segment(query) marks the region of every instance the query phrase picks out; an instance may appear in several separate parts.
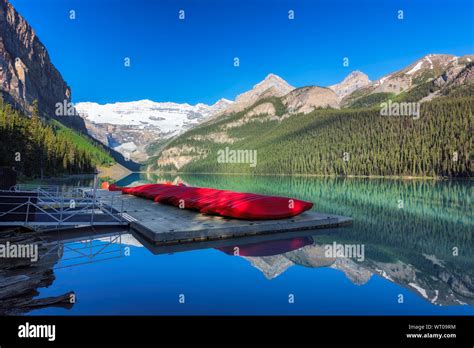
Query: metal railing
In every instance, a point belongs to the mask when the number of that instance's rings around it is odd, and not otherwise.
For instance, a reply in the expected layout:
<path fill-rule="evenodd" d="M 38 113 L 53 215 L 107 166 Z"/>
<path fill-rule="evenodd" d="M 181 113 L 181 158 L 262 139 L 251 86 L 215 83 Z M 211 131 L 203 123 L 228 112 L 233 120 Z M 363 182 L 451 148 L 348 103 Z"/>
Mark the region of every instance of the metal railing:
<path fill-rule="evenodd" d="M 44 185 L 15 185 L 10 191 L 0 191 L 0 226 L 25 226 L 35 228 L 59 228 L 65 226 L 87 226 L 110 225 L 127 225 L 128 221 L 124 217 L 123 201 L 120 196 L 104 194 L 98 198 L 95 189 L 87 187 Z"/>
<path fill-rule="evenodd" d="M 68 268 L 81 265 L 100 262 L 123 257 L 126 245 L 122 243 L 122 236 L 123 232 L 117 232 L 105 237 L 96 238 L 92 237 L 86 238 L 82 238 L 78 240 L 65 242 L 58 240 L 59 241 L 49 243 L 47 247 L 48 251 L 40 257 L 40 262 L 52 262 L 53 269 Z M 48 256 L 56 253 L 57 257 L 49 258 Z"/>

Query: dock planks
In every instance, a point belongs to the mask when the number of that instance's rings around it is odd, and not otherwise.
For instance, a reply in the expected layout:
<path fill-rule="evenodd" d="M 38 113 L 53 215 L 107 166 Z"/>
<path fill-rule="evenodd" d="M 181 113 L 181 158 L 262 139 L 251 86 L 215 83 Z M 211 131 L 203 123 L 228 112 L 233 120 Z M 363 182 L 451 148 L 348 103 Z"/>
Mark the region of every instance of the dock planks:
<path fill-rule="evenodd" d="M 178 208 L 172 206 L 161 204 L 148 200 L 130 195 L 122 195 L 124 202 L 124 212 L 128 214 L 131 228 L 153 242 L 160 244 L 166 244 L 219 239 L 295 231 L 331 228 L 349 225 L 353 222 L 349 217 L 320 213 L 309 211 L 295 217 L 278 220 L 265 220 L 253 221 L 233 219 L 216 216 L 203 215 L 197 212 Z M 113 194 L 120 195 L 122 193 L 99 190 L 98 195 L 99 199 Z"/>

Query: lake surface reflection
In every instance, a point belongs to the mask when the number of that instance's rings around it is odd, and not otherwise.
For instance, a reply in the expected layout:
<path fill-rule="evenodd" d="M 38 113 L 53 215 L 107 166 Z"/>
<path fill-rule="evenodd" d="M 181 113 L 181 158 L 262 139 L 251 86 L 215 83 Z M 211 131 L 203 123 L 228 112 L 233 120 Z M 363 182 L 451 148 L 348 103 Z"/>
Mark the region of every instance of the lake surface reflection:
<path fill-rule="evenodd" d="M 318 315 L 333 314 L 455 314 L 474 315 L 474 271 L 473 220 L 471 211 L 472 181 L 446 181 L 351 179 L 335 179 L 304 177 L 268 177 L 195 175 L 161 177 L 134 174 L 118 184 L 135 184 L 141 182 L 179 181 L 191 185 L 288 196 L 314 201 L 316 211 L 349 216 L 354 219 L 353 226 L 334 230 L 295 232 L 270 236 L 171 246 L 154 246 L 139 237 L 123 231 L 102 231 L 100 235 L 84 232 L 78 235 L 57 232 L 42 241 L 44 258 L 35 267 L 50 275 L 49 285 L 40 282 L 32 285 L 37 294 L 32 299 L 59 296 L 74 291 L 76 302 L 66 308 L 53 306 L 14 308 L 16 301 L 10 301 L 4 313 L 57 314 L 310 314 Z M 26 274 L 24 265 L 20 267 L 3 264 L 1 270 L 0 289 L 7 293 L 10 277 Z M 346 255 L 333 252 L 338 246 L 345 247 Z"/>

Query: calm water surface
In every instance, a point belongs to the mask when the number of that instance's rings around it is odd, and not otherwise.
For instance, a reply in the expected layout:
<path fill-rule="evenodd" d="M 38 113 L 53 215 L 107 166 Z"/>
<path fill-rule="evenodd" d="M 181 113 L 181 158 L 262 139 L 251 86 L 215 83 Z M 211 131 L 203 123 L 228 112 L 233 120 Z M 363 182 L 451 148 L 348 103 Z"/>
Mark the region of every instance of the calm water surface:
<path fill-rule="evenodd" d="M 75 292 L 77 301 L 70 309 L 51 307 L 26 312 L 33 315 L 57 314 L 66 315 L 107 314 L 275 314 L 306 314 L 310 315 L 367 314 L 474 315 L 474 248 L 471 203 L 473 184 L 468 181 L 442 181 L 308 178 L 304 177 L 266 177 L 199 175 L 175 177 L 161 177 L 133 174 L 118 184 L 135 184 L 143 182 L 181 181 L 191 185 L 296 197 L 314 202 L 315 211 L 350 216 L 355 220 L 352 227 L 323 231 L 317 231 L 176 247 L 156 247 L 140 241 L 132 234 L 115 231 L 102 237 L 52 243 L 59 253 L 49 266 L 55 276 L 48 287 L 38 286 L 39 297 L 56 296 L 71 291 Z M 331 257 L 325 253 L 325 246 L 334 244 L 365 246 L 363 260 L 355 258 Z M 241 255 L 234 256 L 235 246 Z"/>

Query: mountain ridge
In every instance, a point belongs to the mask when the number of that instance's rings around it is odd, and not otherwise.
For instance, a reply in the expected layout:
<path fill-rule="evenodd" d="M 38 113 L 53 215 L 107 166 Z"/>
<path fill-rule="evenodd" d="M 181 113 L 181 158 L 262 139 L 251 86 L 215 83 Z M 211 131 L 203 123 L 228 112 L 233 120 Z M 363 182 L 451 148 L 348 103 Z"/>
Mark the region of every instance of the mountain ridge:
<path fill-rule="evenodd" d="M 341 100 L 341 107 L 349 107 L 359 99 L 373 95 L 378 95 L 384 93 L 390 93 L 394 95 L 401 94 L 433 80 L 448 72 L 455 75 L 474 60 L 474 55 L 457 56 L 448 54 L 427 54 L 401 69 L 395 71 L 385 75 L 367 85 L 357 89 L 351 93 L 344 96 Z"/>
<path fill-rule="evenodd" d="M 339 175 L 442 176 L 470 176 L 472 172 L 466 134 L 457 140 L 463 163 L 448 163 L 446 129 L 451 129 L 448 111 L 457 113 L 460 118 L 455 121 L 470 125 L 469 111 L 474 90 L 474 79 L 473 66 L 469 56 L 431 55 L 419 59 L 406 67 L 370 83 L 367 76 L 360 72 L 353 72 L 340 83 L 329 87 L 308 86 L 293 89 L 284 96 L 266 95 L 264 90 L 253 94 L 253 104 L 245 103 L 235 110 L 231 107 L 197 127 L 173 138 L 158 151 L 147 164 L 147 170 L 173 170 L 189 172 L 220 172 L 245 173 L 250 170 L 244 165 L 216 164 L 213 153 L 223 146 L 258 149 L 264 156 L 257 167 L 249 171 L 258 174 L 302 174 Z M 380 118 L 380 104 L 389 100 L 398 103 L 419 102 L 424 100 L 422 111 L 426 116 L 418 123 L 410 122 L 408 117 L 400 121 L 395 118 Z M 409 133 L 410 141 L 418 147 L 422 137 L 427 137 L 422 144 L 431 144 L 431 150 L 446 153 L 444 158 L 431 154 L 440 161 L 416 160 L 413 154 L 401 156 L 397 151 L 403 151 L 397 141 L 403 137 L 400 128 L 401 122 L 415 133 Z M 357 159 L 368 168 L 358 169 L 351 162 L 345 165 L 340 154 L 350 148 L 357 153 L 364 152 L 364 156 Z M 377 127 L 388 127 L 393 148 L 387 148 L 377 136 Z M 304 141 L 316 154 L 297 153 Z M 380 153 L 377 161 L 370 154 L 381 150 L 389 159 L 384 159 Z M 431 127 L 427 135 L 419 135 L 420 127 Z M 365 145 L 368 141 L 377 144 L 378 150 Z M 378 86 L 383 86 L 387 92 L 377 92 Z M 337 95 L 339 86 L 346 96 Z M 287 142 L 294 147 L 280 147 Z M 435 104 L 426 104 L 439 97 Z M 351 103 L 346 103 L 348 96 L 352 98 Z M 323 138 L 331 146 L 321 143 Z M 353 87 L 360 82 L 363 87 Z M 385 161 L 391 161 L 390 165 L 381 163 Z M 360 145 L 350 144 L 348 139 Z M 322 139 L 314 140 L 315 135 Z M 276 153 L 278 147 L 282 154 Z M 335 138 L 327 137 L 331 133 Z"/>
<path fill-rule="evenodd" d="M 215 115 L 218 116 L 225 114 L 238 112 L 253 104 L 259 100 L 268 97 L 281 97 L 296 89 L 287 82 L 276 74 L 270 73 L 261 81 L 254 85 L 251 89 L 236 96 L 234 103 Z"/>
<path fill-rule="evenodd" d="M 299 113 L 308 113 L 319 108 L 327 108 L 338 109 L 353 106 L 370 106 L 383 101 L 389 97 L 413 89 L 419 85 L 433 79 L 456 63 L 459 69 L 469 60 L 469 56 L 459 57 L 451 55 L 439 55 L 429 54 L 401 69 L 373 81 L 365 74 L 358 70 L 352 71 L 340 82 L 327 87 L 315 86 L 294 87 L 278 75 L 270 73 L 250 89 L 236 96 L 235 101 L 222 98 L 212 105 L 200 103 L 193 105 L 187 103 L 159 102 L 148 100 L 102 104 L 83 102 L 75 105 L 85 122 L 89 133 L 103 143 L 125 155 L 129 153 L 134 160 L 144 162 L 155 154 L 153 149 L 162 149 L 166 142 L 199 125 L 214 123 L 221 119 L 248 109 L 247 117 L 237 123 L 233 123 L 232 128 L 258 119 L 262 122 L 266 120 L 281 120 Z M 170 115 L 156 115 L 161 119 L 149 120 L 150 111 L 139 105 L 144 103 L 163 108 L 171 108 Z M 177 117 L 184 112 L 188 112 L 191 119 L 185 119 L 167 126 L 165 124 L 170 117 Z M 280 111 L 283 107 L 287 112 L 277 112 L 276 106 L 271 103 L 259 103 L 269 98 L 281 98 Z M 94 108 L 116 108 L 116 115 L 107 121 L 107 112 L 94 111 Z M 118 113 L 127 112 L 136 116 L 135 120 L 128 117 L 119 118 Z M 427 69 L 437 71 L 432 77 L 423 76 Z M 436 97 L 440 95 L 431 92 L 422 97 Z M 219 133 L 215 135 L 217 139 L 230 138 Z M 136 132 L 141 130 L 142 136 Z M 136 110 L 130 110 L 135 105 Z"/>
<path fill-rule="evenodd" d="M 340 100 L 354 91 L 371 83 L 371 82 L 368 76 L 359 70 L 355 70 L 347 75 L 340 83 L 335 84 L 328 87 L 334 91 Z"/>

